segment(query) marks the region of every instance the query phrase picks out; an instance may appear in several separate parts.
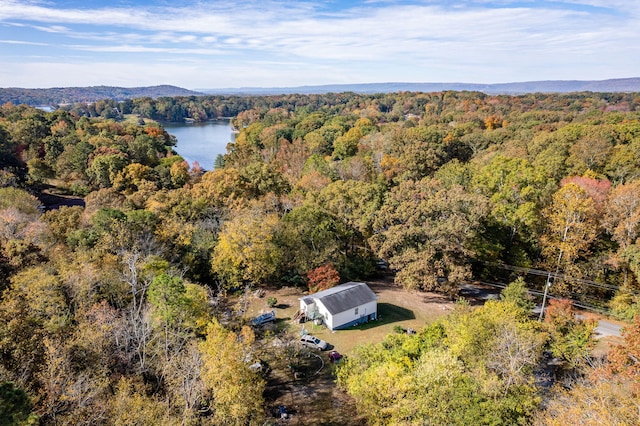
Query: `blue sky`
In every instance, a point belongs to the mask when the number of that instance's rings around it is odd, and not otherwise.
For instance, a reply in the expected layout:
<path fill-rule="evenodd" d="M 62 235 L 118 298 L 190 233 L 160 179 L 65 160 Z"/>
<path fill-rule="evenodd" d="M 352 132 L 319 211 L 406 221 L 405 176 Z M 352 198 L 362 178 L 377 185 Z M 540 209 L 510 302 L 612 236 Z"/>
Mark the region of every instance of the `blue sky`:
<path fill-rule="evenodd" d="M 257 86 L 274 87 L 326 84 L 392 82 L 450 82 L 493 83 L 541 80 L 595 80 L 640 76 L 640 0 L 546 0 L 542 1 L 474 0 L 449 2 L 440 0 L 406 1 L 383 0 L 347 1 L 312 0 L 292 2 L 264 0 L 210 1 L 58 0 L 0 0 L 0 87 L 39 88 L 69 86 L 111 85 L 128 87 L 167 84 L 193 89 Z"/>

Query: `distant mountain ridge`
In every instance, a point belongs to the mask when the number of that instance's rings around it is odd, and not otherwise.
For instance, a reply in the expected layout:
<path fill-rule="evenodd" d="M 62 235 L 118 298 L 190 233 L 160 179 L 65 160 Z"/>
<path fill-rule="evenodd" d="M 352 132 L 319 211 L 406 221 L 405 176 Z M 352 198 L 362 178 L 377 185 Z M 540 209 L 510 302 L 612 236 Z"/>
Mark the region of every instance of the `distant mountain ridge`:
<path fill-rule="evenodd" d="M 353 92 L 362 94 L 389 93 L 404 91 L 412 92 L 473 91 L 489 94 L 559 93 L 580 92 L 640 92 L 640 77 L 589 81 L 571 80 L 557 80 L 488 84 L 466 83 L 406 83 L 398 82 L 351 84 L 314 85 L 291 87 L 247 87 L 191 90 L 169 85 L 162 85 L 130 88 L 111 86 L 69 87 L 28 89 L 24 88 L 0 88 L 0 105 L 9 102 L 14 104 L 41 105 L 56 105 L 83 102 L 89 103 L 105 99 L 123 100 L 146 97 L 154 98 L 163 97 L 218 95 L 269 95 L 292 94 L 315 94 Z"/>
<path fill-rule="evenodd" d="M 476 91 L 490 94 L 558 93 L 581 92 L 640 92 L 640 77 L 630 78 L 586 81 L 574 80 L 557 80 L 488 84 L 466 83 L 406 83 L 398 82 L 355 84 L 341 84 L 274 88 L 252 87 L 246 87 L 219 89 L 199 89 L 199 91 L 209 94 L 232 95 L 267 95 L 300 93 L 301 94 L 313 94 L 351 92 L 367 94 L 378 93 L 389 93 L 402 91 L 415 92 L 438 92 L 450 90 L 457 91 Z"/>
<path fill-rule="evenodd" d="M 14 104 L 43 105 L 56 105 L 80 102 L 94 102 L 105 99 L 122 100 L 145 97 L 156 98 L 160 97 L 189 96 L 203 96 L 203 93 L 169 85 L 159 85 L 146 87 L 134 87 L 130 88 L 110 86 L 72 87 L 44 88 L 33 89 L 21 88 L 0 88 L 0 103 L 10 102 Z"/>

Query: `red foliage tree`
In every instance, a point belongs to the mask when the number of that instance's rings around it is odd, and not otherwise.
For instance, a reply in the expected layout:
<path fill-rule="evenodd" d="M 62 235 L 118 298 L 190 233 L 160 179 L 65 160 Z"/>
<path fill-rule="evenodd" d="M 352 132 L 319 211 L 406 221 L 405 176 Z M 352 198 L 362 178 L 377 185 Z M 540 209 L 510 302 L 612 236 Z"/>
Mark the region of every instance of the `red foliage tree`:
<path fill-rule="evenodd" d="M 340 280 L 339 274 L 332 264 L 328 263 L 320 266 L 307 272 L 308 285 L 310 292 L 315 292 L 331 288 L 338 284 Z"/>
<path fill-rule="evenodd" d="M 593 200 L 597 209 L 601 209 L 606 201 L 607 195 L 611 187 L 611 183 L 609 180 L 605 179 L 600 180 L 585 176 L 573 176 L 562 179 L 561 186 L 563 187 L 570 183 L 573 183 L 579 186 L 586 191 Z"/>

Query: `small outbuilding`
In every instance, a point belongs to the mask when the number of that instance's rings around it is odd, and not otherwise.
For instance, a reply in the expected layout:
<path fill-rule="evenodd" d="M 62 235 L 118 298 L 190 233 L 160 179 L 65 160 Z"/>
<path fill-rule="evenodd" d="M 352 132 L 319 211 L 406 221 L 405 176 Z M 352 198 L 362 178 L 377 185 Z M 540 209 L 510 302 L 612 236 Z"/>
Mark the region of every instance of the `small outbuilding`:
<path fill-rule="evenodd" d="M 342 329 L 377 319 L 377 296 L 365 283 L 357 282 L 349 282 L 329 289 L 300 298 L 300 312 L 309 320 L 322 321 L 330 330 Z"/>

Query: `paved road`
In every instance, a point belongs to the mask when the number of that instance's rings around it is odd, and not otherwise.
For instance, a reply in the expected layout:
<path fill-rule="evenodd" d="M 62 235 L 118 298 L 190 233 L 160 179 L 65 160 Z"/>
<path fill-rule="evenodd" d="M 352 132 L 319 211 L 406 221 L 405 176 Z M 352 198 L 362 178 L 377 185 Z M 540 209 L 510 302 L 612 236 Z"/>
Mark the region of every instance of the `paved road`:
<path fill-rule="evenodd" d="M 468 283 L 460 285 L 459 295 L 467 298 L 471 298 L 483 300 L 499 299 L 501 297 L 499 295 L 501 290 L 500 288 L 490 287 L 482 287 Z"/>
<path fill-rule="evenodd" d="M 624 326 L 602 319 L 598 319 L 598 325 L 595 330 L 596 338 L 611 336 L 621 337 L 621 330 Z M 576 316 L 581 319 L 586 319 L 587 317 L 578 313 Z"/>
<path fill-rule="evenodd" d="M 597 337 L 614 336 L 621 337 L 621 332 L 622 326 L 603 320 L 599 320 L 599 324 L 595 331 L 596 331 Z"/>

